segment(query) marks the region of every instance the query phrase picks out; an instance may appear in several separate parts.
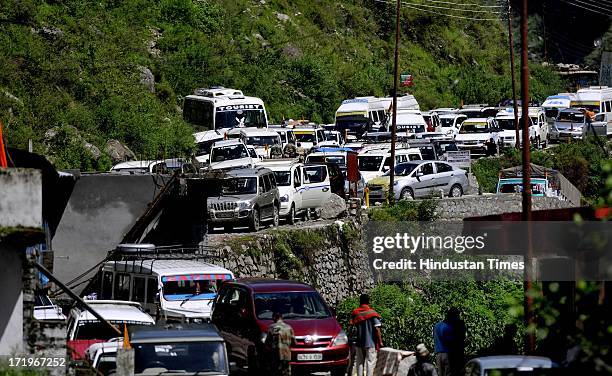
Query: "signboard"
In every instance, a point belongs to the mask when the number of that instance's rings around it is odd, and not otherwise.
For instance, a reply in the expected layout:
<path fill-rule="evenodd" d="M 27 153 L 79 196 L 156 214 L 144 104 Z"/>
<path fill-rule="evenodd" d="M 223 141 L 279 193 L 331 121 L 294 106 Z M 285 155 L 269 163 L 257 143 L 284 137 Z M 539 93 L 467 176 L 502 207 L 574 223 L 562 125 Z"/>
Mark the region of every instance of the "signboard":
<path fill-rule="evenodd" d="M 449 151 L 445 154 L 447 154 L 446 160 L 448 163 L 458 167 L 471 167 L 471 156 L 469 150 L 464 150 L 462 151 Z"/>
<path fill-rule="evenodd" d="M 220 112 L 232 111 L 243 110 L 261 110 L 263 109 L 263 105 L 259 104 L 241 104 L 237 105 L 218 106 L 215 111 Z"/>
<path fill-rule="evenodd" d="M 410 74 L 406 73 L 402 73 L 400 76 L 400 80 L 401 86 L 412 86 L 413 84 L 413 76 Z"/>

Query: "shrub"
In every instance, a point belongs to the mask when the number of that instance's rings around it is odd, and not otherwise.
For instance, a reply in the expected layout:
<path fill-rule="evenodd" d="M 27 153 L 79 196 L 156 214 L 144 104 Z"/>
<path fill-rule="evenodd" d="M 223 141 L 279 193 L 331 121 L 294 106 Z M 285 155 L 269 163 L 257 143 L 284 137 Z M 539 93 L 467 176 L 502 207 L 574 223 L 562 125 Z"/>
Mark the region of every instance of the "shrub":
<path fill-rule="evenodd" d="M 391 206 L 386 206 L 379 208 L 372 208 L 368 213 L 370 220 L 379 221 L 397 222 L 398 221 L 433 221 L 436 217 L 435 211 L 437 204 L 434 199 L 427 199 L 425 200 L 402 200 L 397 202 Z"/>

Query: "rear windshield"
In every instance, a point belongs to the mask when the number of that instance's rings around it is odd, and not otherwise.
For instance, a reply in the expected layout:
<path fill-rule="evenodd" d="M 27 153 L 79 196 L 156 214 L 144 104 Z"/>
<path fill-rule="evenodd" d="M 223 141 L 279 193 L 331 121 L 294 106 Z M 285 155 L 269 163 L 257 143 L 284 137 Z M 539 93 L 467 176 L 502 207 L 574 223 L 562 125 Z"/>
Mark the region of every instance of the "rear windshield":
<path fill-rule="evenodd" d="M 277 183 L 278 186 L 290 186 L 291 182 L 291 172 L 289 171 L 274 171 L 274 173 Z"/>
<path fill-rule="evenodd" d="M 310 291 L 304 292 L 286 292 L 264 293 L 255 294 L 254 298 L 256 314 L 259 319 L 271 320 L 273 312 L 280 312 L 284 319 L 298 320 L 301 319 L 316 319 L 329 318 L 331 314 L 323 300 L 317 292 Z"/>
<path fill-rule="evenodd" d="M 383 158 L 383 156 L 358 156 L 358 165 L 360 171 L 379 171 L 380 169 Z"/>
<path fill-rule="evenodd" d="M 108 340 L 112 338 L 117 337 L 117 333 L 107 325 L 96 320 L 97 321 L 80 321 L 74 338 L 81 340 L 89 340 L 93 339 L 102 340 Z M 118 321 L 111 321 L 112 324 L 116 324 L 122 328 L 124 323 L 132 325 L 154 325 L 149 322 Z"/>
<path fill-rule="evenodd" d="M 206 342 L 155 343 L 137 344 L 133 345 L 135 350 L 134 366 L 136 374 L 142 374 L 161 375 L 165 372 L 174 374 L 179 373 L 197 374 L 204 375 L 210 374 L 215 375 L 228 374 L 226 359 L 225 347 L 222 342 L 216 341 L 208 341 Z"/>

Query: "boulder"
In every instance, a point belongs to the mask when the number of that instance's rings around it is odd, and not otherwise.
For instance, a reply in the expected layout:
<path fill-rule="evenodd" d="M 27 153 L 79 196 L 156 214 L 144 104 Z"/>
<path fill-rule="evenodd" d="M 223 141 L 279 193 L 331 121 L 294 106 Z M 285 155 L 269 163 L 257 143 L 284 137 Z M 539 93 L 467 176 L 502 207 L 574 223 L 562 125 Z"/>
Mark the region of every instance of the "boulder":
<path fill-rule="evenodd" d="M 146 87 L 151 93 L 155 93 L 155 78 L 152 72 L 149 68 L 141 66 L 138 67 L 138 68 L 140 72 L 140 83 Z"/>
<path fill-rule="evenodd" d="M 329 200 L 325 203 L 321 209 L 320 214 L 321 219 L 334 219 L 345 216 L 347 211 L 346 203 L 344 199 L 339 196 L 335 194 L 331 194 Z"/>
<path fill-rule="evenodd" d="M 137 159 L 136 158 L 135 154 L 126 146 L 117 140 L 112 139 L 107 141 L 105 149 L 106 153 L 110 156 L 114 164 L 127 161 L 133 160 Z"/>
<path fill-rule="evenodd" d="M 281 13 L 276 13 L 276 17 L 279 21 L 286 22 L 290 20 L 290 17 L 288 15 Z"/>
<path fill-rule="evenodd" d="M 84 148 L 90 153 L 93 158 L 93 159 L 98 160 L 102 154 L 99 148 L 96 146 L 88 142 L 84 142 L 83 145 Z"/>

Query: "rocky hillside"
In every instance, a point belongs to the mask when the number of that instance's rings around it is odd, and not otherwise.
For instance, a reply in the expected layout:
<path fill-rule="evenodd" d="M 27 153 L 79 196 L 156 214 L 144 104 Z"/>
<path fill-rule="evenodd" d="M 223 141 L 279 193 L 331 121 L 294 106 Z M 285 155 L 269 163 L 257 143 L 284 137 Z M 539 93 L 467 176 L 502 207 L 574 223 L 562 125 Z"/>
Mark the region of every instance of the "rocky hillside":
<path fill-rule="evenodd" d="M 181 120 L 180 109 L 182 98 L 196 87 L 219 85 L 239 88 L 249 95 L 260 96 L 265 100 L 272 120 L 303 117 L 332 123 L 334 111 L 342 99 L 358 95 L 386 95 L 392 84 L 394 4 L 374 0 L 340 1 L 306 0 L 77 0 L 0 0 L 0 116 L 4 122 L 9 146 L 24 147 L 32 139 L 35 151 L 46 154 L 59 168 L 107 169 L 115 158 L 129 154 L 115 140 L 127 145 L 139 159 L 187 155 L 193 149 L 192 128 Z M 506 35 L 503 22 L 466 20 L 404 7 L 402 18 L 401 69 L 414 75 L 415 85 L 410 90 L 424 107 L 458 105 L 461 99 L 467 102 L 493 102 L 509 96 L 510 88 Z M 541 98 L 562 88 L 559 81 L 546 70 L 534 66 L 532 95 Z M 493 18 L 494 14 L 478 13 L 479 18 Z"/>

